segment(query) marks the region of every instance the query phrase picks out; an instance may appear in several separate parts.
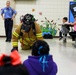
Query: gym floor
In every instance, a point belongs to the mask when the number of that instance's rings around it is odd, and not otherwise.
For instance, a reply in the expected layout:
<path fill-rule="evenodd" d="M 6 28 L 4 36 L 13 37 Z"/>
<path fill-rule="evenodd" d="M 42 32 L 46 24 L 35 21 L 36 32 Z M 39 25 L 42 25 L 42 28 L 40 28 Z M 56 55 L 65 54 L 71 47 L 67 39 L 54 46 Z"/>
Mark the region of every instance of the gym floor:
<path fill-rule="evenodd" d="M 48 40 L 44 40 L 47 41 L 50 47 L 50 54 L 53 55 L 54 61 L 57 63 L 58 67 L 58 71 L 57 75 L 76 75 L 76 48 L 74 48 L 72 44 L 75 43 L 71 41 L 73 40 L 69 39 L 68 39 L 66 44 L 64 44 L 62 40 L 60 42 L 59 39 L 46 39 Z M 10 50 L 12 49 L 11 43 L 9 43 L 5 42 L 5 38 L 0 38 L 0 54 L 4 53 L 9 54 L 10 54 Z M 20 49 L 20 44 L 19 42 L 19 52 L 21 56 L 21 59 L 23 62 L 26 58 L 27 60 L 28 55 L 31 55 L 31 50 L 28 50 L 24 51 L 20 50 L 21 48 Z"/>

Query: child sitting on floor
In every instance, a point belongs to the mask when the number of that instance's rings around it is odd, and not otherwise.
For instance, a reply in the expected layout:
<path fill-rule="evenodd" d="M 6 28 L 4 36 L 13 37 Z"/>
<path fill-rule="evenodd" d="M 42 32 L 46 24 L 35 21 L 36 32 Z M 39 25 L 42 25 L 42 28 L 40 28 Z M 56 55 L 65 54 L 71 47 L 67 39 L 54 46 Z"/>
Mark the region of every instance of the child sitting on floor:
<path fill-rule="evenodd" d="M 67 22 L 68 20 L 67 16 L 66 18 L 65 16 L 62 21 L 63 21 L 63 25 L 62 23 L 61 29 L 59 33 L 59 40 L 60 40 L 63 38 L 62 33 L 66 38 L 67 36 L 67 34 L 69 31 L 70 30 L 69 25 L 66 24 L 71 24 Z M 67 26 L 64 26 L 65 25 Z M 65 39 L 65 41 L 66 41 L 66 40 Z"/>
<path fill-rule="evenodd" d="M 35 42 L 32 47 L 32 56 L 29 56 L 28 59 L 23 62 L 23 63 L 26 67 L 29 73 L 29 75 L 56 75 L 57 73 L 57 66 L 55 62 L 53 60 L 53 56 L 49 54 L 50 48 L 49 50 L 49 45 L 44 41 L 39 40 Z"/>

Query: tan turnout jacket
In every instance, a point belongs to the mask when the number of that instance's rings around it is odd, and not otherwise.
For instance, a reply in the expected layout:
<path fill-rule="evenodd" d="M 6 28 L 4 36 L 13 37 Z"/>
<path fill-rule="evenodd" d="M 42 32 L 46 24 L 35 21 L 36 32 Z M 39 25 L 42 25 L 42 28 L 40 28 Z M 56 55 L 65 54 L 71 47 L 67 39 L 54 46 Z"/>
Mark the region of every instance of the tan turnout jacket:
<path fill-rule="evenodd" d="M 18 40 L 20 40 L 21 44 L 24 45 L 28 45 L 32 46 L 35 41 L 38 40 L 43 40 L 42 33 L 39 25 L 35 22 L 36 34 L 35 36 L 32 29 L 32 27 L 29 32 L 30 33 L 28 33 L 23 30 L 21 30 L 21 25 L 22 25 L 21 23 L 13 33 L 12 36 L 12 43 L 13 47 L 18 47 Z M 20 34 L 22 32 L 23 34 L 20 38 Z"/>

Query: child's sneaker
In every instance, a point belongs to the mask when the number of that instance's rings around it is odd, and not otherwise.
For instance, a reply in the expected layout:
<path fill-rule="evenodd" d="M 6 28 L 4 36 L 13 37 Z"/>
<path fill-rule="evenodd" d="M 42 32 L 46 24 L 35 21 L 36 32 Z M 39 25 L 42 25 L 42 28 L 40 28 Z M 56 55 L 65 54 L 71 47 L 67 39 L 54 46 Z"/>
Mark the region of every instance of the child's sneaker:
<path fill-rule="evenodd" d="M 62 40 L 62 37 L 60 37 L 59 40 Z"/>
<path fill-rule="evenodd" d="M 66 43 L 67 42 L 65 38 L 63 41 L 63 43 Z"/>

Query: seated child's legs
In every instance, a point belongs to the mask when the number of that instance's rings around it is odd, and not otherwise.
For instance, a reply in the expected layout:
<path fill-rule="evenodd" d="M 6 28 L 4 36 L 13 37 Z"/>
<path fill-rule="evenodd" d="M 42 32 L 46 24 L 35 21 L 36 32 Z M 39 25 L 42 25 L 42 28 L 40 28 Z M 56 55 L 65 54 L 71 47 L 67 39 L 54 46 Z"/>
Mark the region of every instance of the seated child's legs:
<path fill-rule="evenodd" d="M 62 31 L 59 32 L 59 37 L 62 37 Z"/>
<path fill-rule="evenodd" d="M 62 34 L 66 37 L 67 37 L 67 34 Z"/>
<path fill-rule="evenodd" d="M 62 31 L 60 31 L 59 34 L 59 40 L 63 39 L 62 38 Z"/>

